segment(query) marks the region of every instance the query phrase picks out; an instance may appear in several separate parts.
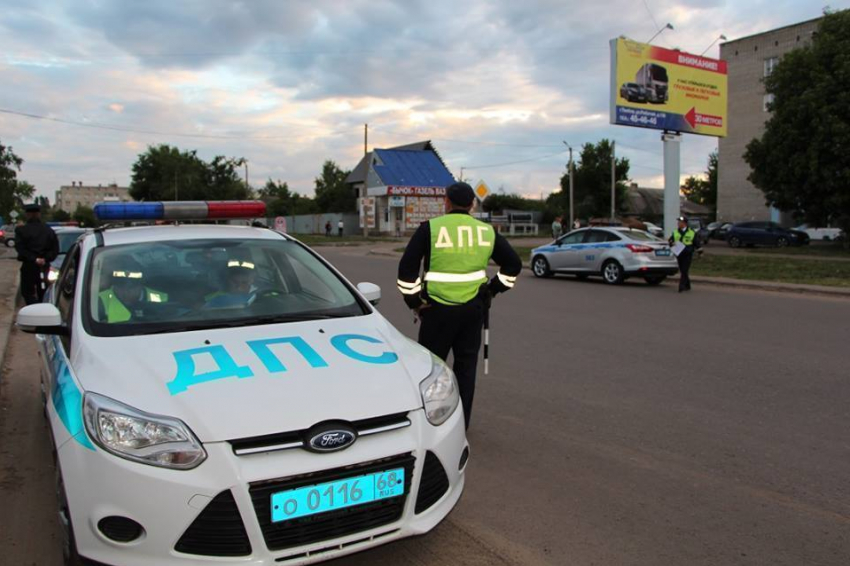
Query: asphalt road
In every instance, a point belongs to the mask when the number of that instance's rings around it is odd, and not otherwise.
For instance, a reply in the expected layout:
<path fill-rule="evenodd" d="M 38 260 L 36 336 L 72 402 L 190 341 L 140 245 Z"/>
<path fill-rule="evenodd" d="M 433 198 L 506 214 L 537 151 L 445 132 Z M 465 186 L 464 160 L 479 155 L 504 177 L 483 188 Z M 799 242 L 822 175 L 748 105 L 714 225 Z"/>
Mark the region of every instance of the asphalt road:
<path fill-rule="evenodd" d="M 495 299 L 492 319 L 491 376 L 480 375 L 470 436 L 472 452 L 465 495 L 451 516 L 430 535 L 397 543 L 333 563 L 339 566 L 390 564 L 394 566 L 469 565 L 845 565 L 850 563 L 850 382 L 848 378 L 850 301 L 706 287 L 681 295 L 669 284 L 654 288 L 635 282 L 617 288 L 566 278 L 536 280 L 526 270 L 514 291 Z M 0 564 L 57 564 L 49 453 L 38 415 L 37 390 L 29 384 L 36 372 L 31 337 L 18 333 L 13 336 L 0 401 Z M 414 337 L 417 329 L 395 289 L 396 258 L 365 254 L 365 248 L 319 249 L 352 280 L 379 283 L 386 295 L 379 309 L 403 331 Z"/>

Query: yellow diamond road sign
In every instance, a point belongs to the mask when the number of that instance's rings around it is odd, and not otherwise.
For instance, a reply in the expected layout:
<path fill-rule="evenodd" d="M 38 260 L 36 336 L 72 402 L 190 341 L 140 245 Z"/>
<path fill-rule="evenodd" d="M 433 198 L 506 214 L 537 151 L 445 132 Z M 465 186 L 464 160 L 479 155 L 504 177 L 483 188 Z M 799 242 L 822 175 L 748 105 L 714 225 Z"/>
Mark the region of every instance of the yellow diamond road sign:
<path fill-rule="evenodd" d="M 482 179 L 475 187 L 474 191 L 478 199 L 483 201 L 487 197 L 490 192 L 489 188 Z"/>

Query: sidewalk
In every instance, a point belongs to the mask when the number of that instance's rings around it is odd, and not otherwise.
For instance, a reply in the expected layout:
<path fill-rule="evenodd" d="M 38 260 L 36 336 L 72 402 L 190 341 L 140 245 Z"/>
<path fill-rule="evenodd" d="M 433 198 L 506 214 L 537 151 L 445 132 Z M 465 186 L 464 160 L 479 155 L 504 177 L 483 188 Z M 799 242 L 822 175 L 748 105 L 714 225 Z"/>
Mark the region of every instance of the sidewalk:
<path fill-rule="evenodd" d="M 0 250 L 0 375 L 1 375 L 9 338 L 16 311 L 16 304 L 18 293 L 19 264 L 16 260 L 14 250 L 3 247 Z"/>

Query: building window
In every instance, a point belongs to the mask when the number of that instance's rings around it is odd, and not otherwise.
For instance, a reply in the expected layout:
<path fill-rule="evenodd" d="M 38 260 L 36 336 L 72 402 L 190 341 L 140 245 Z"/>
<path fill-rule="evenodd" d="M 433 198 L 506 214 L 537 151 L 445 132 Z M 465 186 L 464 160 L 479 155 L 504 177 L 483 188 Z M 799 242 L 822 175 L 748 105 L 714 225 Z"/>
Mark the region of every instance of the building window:
<path fill-rule="evenodd" d="M 773 104 L 775 98 L 774 94 L 765 94 L 763 100 L 763 111 L 769 113 L 770 109 L 769 105 Z"/>
<path fill-rule="evenodd" d="M 778 57 L 772 57 L 764 59 L 764 76 L 766 77 L 770 76 L 775 69 L 778 63 L 779 59 Z"/>

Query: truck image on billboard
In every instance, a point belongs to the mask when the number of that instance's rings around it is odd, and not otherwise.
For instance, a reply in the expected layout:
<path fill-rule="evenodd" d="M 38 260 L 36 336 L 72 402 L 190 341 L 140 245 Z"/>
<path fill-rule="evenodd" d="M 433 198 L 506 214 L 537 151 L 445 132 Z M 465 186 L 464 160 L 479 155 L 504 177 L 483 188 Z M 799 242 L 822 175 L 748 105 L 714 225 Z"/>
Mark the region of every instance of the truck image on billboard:
<path fill-rule="evenodd" d="M 611 41 L 611 123 L 676 132 L 725 137 L 727 132 L 727 67 L 724 61 L 644 44 L 620 37 Z"/>

